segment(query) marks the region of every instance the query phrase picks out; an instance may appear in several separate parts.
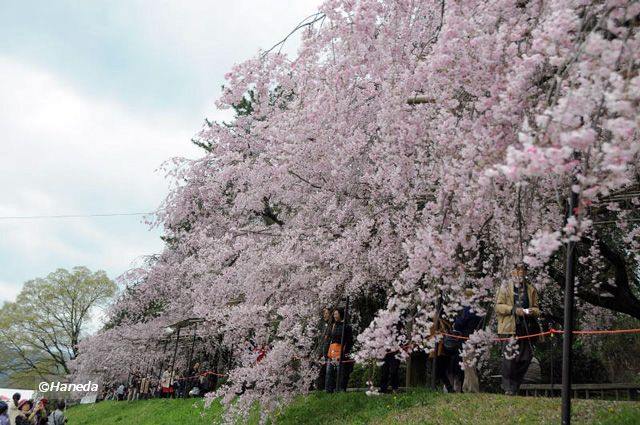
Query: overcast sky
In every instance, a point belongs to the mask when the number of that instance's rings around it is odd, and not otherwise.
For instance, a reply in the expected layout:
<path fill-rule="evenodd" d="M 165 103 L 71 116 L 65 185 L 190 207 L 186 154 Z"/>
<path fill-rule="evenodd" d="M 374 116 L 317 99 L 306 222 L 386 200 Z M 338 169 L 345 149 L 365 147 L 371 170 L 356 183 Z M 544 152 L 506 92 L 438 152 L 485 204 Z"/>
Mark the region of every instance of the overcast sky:
<path fill-rule="evenodd" d="M 127 1 L 0 0 L 0 201 L 0 217 L 17 216 L 146 212 L 155 210 L 167 193 L 168 183 L 157 169 L 169 157 L 195 157 L 201 154 L 189 141 L 201 127 L 204 118 L 217 119 L 228 117 L 215 109 L 214 102 L 219 95 L 224 73 L 234 64 L 253 56 L 259 48 L 268 48 L 289 32 L 298 22 L 315 11 L 322 0 L 239 0 Z M 70 268 L 77 265 L 106 270 L 113 279 L 145 256 L 162 250 L 158 231 L 150 231 L 138 216 L 96 218 L 11 220 L 0 218 L 0 301 L 14 299 L 25 280 L 44 276 L 59 267 Z M 285 50 L 293 54 L 298 45 L 294 38 Z"/>

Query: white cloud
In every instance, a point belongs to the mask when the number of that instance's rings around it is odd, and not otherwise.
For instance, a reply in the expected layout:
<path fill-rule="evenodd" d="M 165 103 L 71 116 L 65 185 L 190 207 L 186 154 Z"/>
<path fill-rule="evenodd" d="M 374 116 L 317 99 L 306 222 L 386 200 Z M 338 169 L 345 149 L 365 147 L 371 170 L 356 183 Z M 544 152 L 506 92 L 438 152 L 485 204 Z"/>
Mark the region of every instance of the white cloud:
<path fill-rule="evenodd" d="M 308 16 L 316 12 L 322 0 L 282 1 L 246 0 L 233 2 L 204 0 L 184 2 L 174 1 L 162 1 L 160 8 L 156 0 L 138 0 L 132 5 L 128 2 L 113 10 L 117 21 L 135 21 L 143 39 L 154 40 L 153 44 L 158 49 L 186 52 L 191 62 L 210 65 L 226 61 L 225 67 L 254 55 L 259 48 L 266 49 L 279 41 L 301 21 Z M 293 37 L 282 49 L 289 54 L 295 53 L 297 48 L 297 38 Z M 209 75 L 216 81 L 222 75 Z"/>
<path fill-rule="evenodd" d="M 98 213 L 109 212 L 141 212 L 155 209 L 167 194 L 168 183 L 161 172 L 156 172 L 161 163 L 174 156 L 198 156 L 201 152 L 188 141 L 200 128 L 203 115 L 213 119 L 230 119 L 229 111 L 215 111 L 213 105 L 225 73 L 234 64 L 253 56 L 259 48 L 267 48 L 287 34 L 299 21 L 316 10 L 321 0 L 279 1 L 248 0 L 233 2 L 204 0 L 196 1 L 141 0 L 137 1 L 109 1 L 100 6 L 85 4 L 57 11 L 70 19 L 68 29 L 50 21 L 51 28 L 25 27 L 24 31 L 58 40 L 35 45 L 38 49 L 62 48 L 63 56 L 73 55 L 70 66 L 62 67 L 48 55 L 27 56 L 34 46 L 0 53 L 0 216 Z M 56 268 L 85 265 L 93 269 L 104 269 L 114 278 L 143 255 L 157 252 L 162 248 L 157 231 L 150 233 L 137 217 L 11 221 L 0 220 L 0 299 L 14 298 L 24 280 L 48 274 Z M 185 76 L 173 87 L 188 87 L 187 102 L 180 106 L 171 104 L 171 86 L 166 93 L 144 92 L 140 95 L 159 101 L 144 109 L 126 94 L 127 83 L 140 84 L 147 90 L 156 90 L 157 84 L 144 85 L 140 79 L 147 77 Z M 121 60 L 122 68 L 113 69 L 114 78 L 125 76 L 123 84 L 109 85 L 107 81 L 96 81 L 89 89 L 77 69 L 90 70 L 94 63 L 104 65 L 102 76 L 109 73 Z M 82 40 L 86 27 L 91 27 L 90 42 L 95 42 L 98 50 L 87 49 Z M 293 36 L 283 50 L 294 54 L 299 37 Z M 165 64 L 185 71 L 163 74 L 163 67 L 152 68 L 157 64 Z M 101 85 L 126 91 L 99 90 Z M 145 52 L 144 58 L 124 53 Z"/>
<path fill-rule="evenodd" d="M 0 281 L 0 305 L 5 301 L 14 301 L 20 290 L 21 285 L 16 285 L 12 283 Z"/>
<path fill-rule="evenodd" d="M 188 141 L 197 129 L 198 116 L 192 122 L 177 122 L 169 116 L 149 115 L 135 115 L 123 105 L 84 97 L 63 81 L 41 70 L 35 70 L 5 58 L 0 58 L 0 126 L 2 133 L 0 148 L 0 191 L 4 194 L 0 206 L 0 216 L 150 211 L 158 206 L 166 194 L 168 185 L 163 175 L 155 170 L 168 158 L 189 153 L 192 157 L 200 154 Z M 135 257 L 159 250 L 161 246 L 156 232 L 149 232 L 139 217 L 31 220 L 0 221 L 0 250 L 20 263 L 21 267 L 46 273 L 56 267 L 51 267 L 52 261 L 57 260 L 67 267 L 83 264 L 96 268 L 104 268 L 113 275 L 124 271 Z M 22 282 L 13 282 L 14 287 Z"/>

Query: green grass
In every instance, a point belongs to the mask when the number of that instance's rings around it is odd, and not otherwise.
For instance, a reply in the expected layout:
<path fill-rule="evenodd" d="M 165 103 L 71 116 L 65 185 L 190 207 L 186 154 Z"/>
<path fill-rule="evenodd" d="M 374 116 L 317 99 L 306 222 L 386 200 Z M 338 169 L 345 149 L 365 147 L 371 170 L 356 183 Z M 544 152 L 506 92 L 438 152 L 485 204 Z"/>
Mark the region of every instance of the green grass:
<path fill-rule="evenodd" d="M 96 404 L 75 406 L 67 410 L 68 425 L 104 425 L 108 424 L 137 425 L 158 425 L 162 424 L 181 425 L 196 425 L 205 424 L 209 425 L 220 416 L 222 409 L 219 404 L 212 404 L 210 409 L 203 409 L 203 403 L 201 399 L 152 399 L 152 400 L 128 402 L 105 401 Z"/>
<path fill-rule="evenodd" d="M 316 425 L 345 424 L 429 424 L 436 425 L 479 424 L 558 424 L 560 416 L 560 400 L 556 398 L 509 397 L 495 394 L 445 394 L 418 390 L 407 393 L 368 398 L 364 393 L 345 393 L 330 395 L 322 393 L 301 397 L 276 415 L 276 423 L 294 425 L 305 424 Z M 221 415 L 222 408 L 216 403 L 202 414 L 202 401 L 186 400 L 155 400 L 131 402 L 102 402 L 95 405 L 84 405 L 68 409 L 69 425 L 105 425 L 110 424 L 161 425 L 187 425 L 210 424 Z M 623 402 L 588 400 L 573 400 L 574 423 L 581 424 L 624 425 L 640 424 L 640 402 Z"/>

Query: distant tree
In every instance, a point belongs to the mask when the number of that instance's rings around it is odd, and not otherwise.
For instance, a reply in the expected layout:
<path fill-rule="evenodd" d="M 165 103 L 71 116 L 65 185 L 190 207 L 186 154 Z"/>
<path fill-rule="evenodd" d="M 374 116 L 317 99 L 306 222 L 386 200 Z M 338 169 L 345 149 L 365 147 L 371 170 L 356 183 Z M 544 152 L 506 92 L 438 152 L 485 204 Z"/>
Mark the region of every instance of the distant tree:
<path fill-rule="evenodd" d="M 102 271 L 91 272 L 87 267 L 76 267 L 71 271 L 59 269 L 45 277 L 27 281 L 24 285 L 15 302 L 5 303 L 0 310 L 0 346 L 4 347 L 0 361 L 0 370 L 16 379 L 21 377 L 34 375 L 42 377 L 52 375 L 69 374 L 68 361 L 76 357 L 78 343 L 85 332 L 86 328 L 97 308 L 104 305 L 116 294 L 117 285 Z"/>

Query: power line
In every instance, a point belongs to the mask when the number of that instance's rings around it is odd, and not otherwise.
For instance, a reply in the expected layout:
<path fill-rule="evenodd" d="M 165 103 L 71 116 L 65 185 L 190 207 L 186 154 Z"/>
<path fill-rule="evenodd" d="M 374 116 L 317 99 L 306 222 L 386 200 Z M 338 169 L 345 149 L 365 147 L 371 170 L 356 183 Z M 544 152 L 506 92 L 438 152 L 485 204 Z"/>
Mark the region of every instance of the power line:
<path fill-rule="evenodd" d="M 135 216 L 152 214 L 152 212 L 135 212 L 133 213 L 110 213 L 88 214 L 79 214 L 57 215 L 43 215 L 21 216 L 0 216 L 0 220 L 20 220 L 43 219 L 76 218 L 106 217 L 123 216 Z"/>

